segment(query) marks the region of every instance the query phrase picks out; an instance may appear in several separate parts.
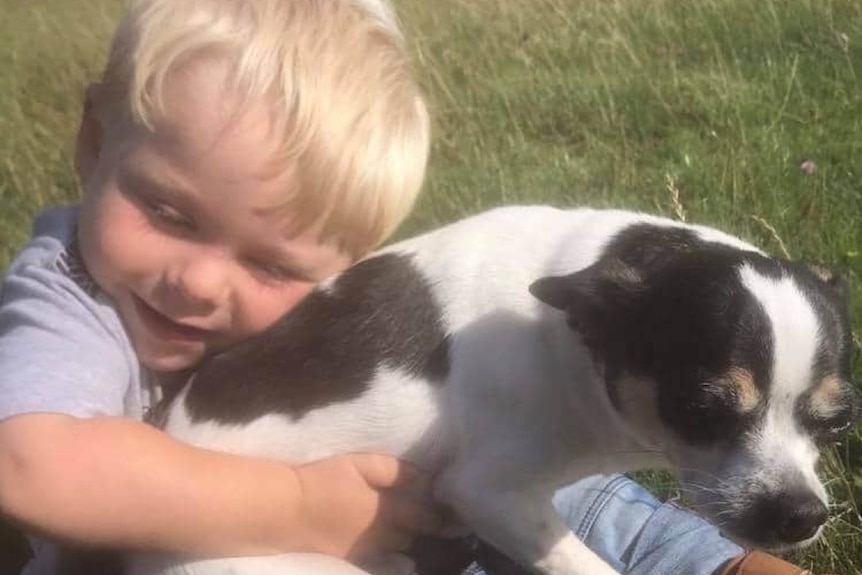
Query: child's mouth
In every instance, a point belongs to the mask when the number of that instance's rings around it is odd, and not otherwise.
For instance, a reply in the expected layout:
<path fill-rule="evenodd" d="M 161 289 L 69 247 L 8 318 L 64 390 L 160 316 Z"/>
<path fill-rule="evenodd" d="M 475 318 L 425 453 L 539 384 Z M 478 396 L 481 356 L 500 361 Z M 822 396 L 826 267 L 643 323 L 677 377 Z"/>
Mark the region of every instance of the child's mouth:
<path fill-rule="evenodd" d="M 132 298 L 137 312 L 148 329 L 161 339 L 170 340 L 181 340 L 186 341 L 201 340 L 207 337 L 210 333 L 210 331 L 176 322 L 172 320 L 160 312 L 154 309 L 143 300 L 134 294 Z"/>

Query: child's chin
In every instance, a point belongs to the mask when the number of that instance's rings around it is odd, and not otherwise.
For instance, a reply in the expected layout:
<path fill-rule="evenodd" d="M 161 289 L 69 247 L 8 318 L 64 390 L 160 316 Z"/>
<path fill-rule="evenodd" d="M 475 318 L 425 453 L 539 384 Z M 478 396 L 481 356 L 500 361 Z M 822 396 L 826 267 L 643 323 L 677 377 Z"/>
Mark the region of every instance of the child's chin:
<path fill-rule="evenodd" d="M 186 370 L 198 364 L 203 359 L 203 352 L 188 350 L 170 352 L 151 350 L 139 350 L 138 355 L 139 359 L 144 366 L 153 371 L 160 372 L 173 372 Z"/>

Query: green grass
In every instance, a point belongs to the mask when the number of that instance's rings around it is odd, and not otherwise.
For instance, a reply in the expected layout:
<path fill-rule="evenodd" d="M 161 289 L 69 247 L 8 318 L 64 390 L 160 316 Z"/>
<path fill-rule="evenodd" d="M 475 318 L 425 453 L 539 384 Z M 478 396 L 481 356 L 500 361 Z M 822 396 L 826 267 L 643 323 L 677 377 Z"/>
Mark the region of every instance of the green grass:
<path fill-rule="evenodd" d="M 861 320 L 862 180 L 858 159 L 862 152 L 862 4 L 854 0 L 531 0 L 402 0 L 395 2 L 411 39 L 420 78 L 430 99 L 435 120 L 435 146 L 425 196 L 400 235 L 410 234 L 497 204 L 537 202 L 641 209 L 725 228 L 772 251 L 827 264 L 847 276 L 857 331 Z M 27 234 L 30 218 L 41 206 L 77 197 L 70 158 L 82 90 L 98 71 L 119 1 L 47 0 L 38 3 L 0 0 L 0 266 L 4 265 Z M 822 572 L 852 573 L 862 562 L 862 441 L 858 432 L 827 456 L 825 466 L 836 502 L 825 540 L 794 560 Z M 805 159 L 817 165 L 813 174 L 800 169 Z"/>

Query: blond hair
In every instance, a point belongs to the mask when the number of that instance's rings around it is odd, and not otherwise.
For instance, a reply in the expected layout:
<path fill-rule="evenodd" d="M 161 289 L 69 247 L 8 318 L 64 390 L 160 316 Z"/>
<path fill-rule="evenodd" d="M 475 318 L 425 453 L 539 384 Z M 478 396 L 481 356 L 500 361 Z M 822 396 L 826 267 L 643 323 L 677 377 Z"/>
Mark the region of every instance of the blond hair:
<path fill-rule="evenodd" d="M 113 117 L 116 112 L 151 130 L 163 112 L 162 87 L 177 68 L 204 57 L 219 58 L 230 65 L 230 88 L 239 92 L 246 102 L 263 98 L 271 105 L 282 134 L 278 169 L 293 176 L 280 206 L 300 228 L 319 224 L 323 241 L 335 244 L 357 259 L 387 239 L 411 210 L 422 184 L 428 155 L 430 132 L 427 109 L 411 72 L 403 36 L 385 0 L 134 0 L 117 28 L 100 87 Z"/>

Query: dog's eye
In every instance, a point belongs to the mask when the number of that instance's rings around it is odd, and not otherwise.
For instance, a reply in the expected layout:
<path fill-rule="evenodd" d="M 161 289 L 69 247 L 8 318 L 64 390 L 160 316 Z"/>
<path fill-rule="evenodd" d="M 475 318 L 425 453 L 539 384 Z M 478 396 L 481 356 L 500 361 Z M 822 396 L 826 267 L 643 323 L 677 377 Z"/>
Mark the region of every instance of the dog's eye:
<path fill-rule="evenodd" d="M 817 427 L 814 433 L 816 441 L 821 444 L 826 444 L 835 442 L 841 439 L 848 432 L 853 428 L 855 421 L 851 418 L 846 418 L 842 417 L 818 422 Z"/>

